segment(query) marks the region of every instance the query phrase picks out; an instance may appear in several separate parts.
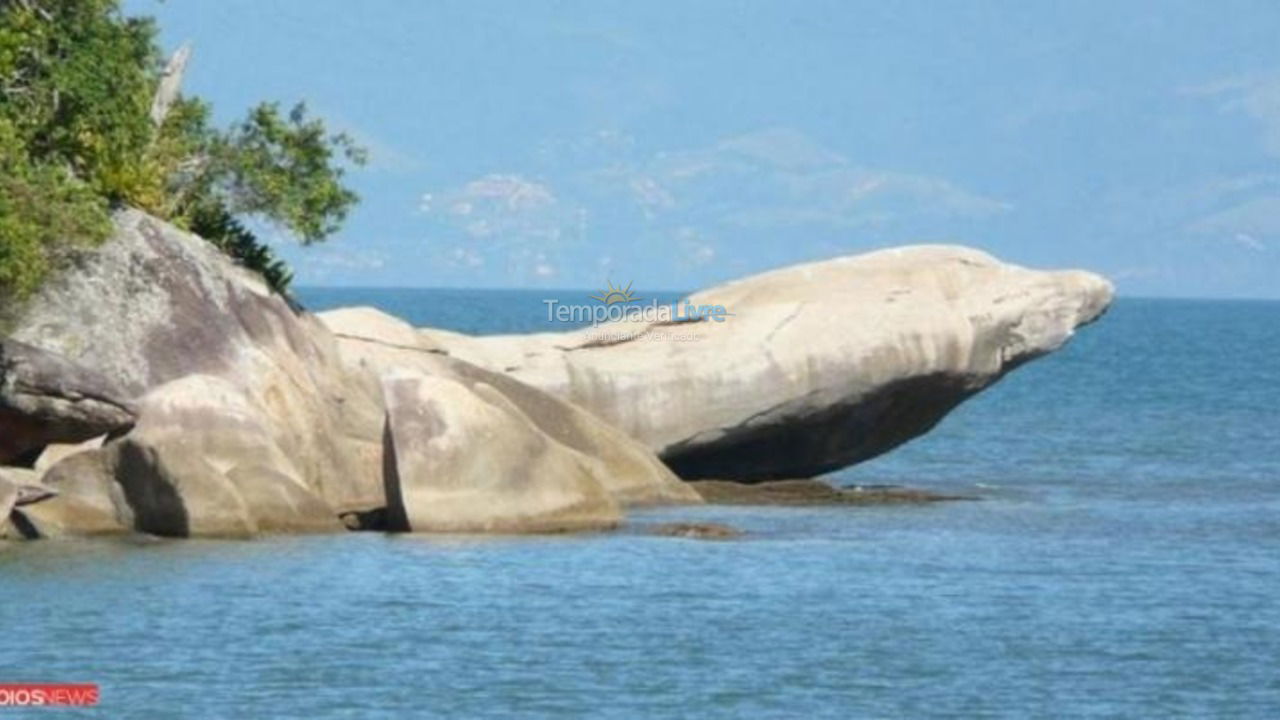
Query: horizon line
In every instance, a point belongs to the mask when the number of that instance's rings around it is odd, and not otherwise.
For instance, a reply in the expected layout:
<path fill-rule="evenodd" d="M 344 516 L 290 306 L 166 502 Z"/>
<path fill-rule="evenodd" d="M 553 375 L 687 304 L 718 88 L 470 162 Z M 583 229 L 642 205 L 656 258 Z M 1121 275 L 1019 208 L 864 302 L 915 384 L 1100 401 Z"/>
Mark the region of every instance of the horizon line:
<path fill-rule="evenodd" d="M 406 285 L 322 285 L 298 284 L 293 288 L 297 290 L 406 291 L 455 291 L 478 292 L 597 292 L 600 288 L 586 287 L 471 286 L 427 285 L 418 286 Z M 1135 300 L 1236 302 L 1280 302 L 1280 297 L 1192 295 L 1154 295 L 1117 293 L 1114 299 Z M 654 288 L 637 292 L 689 294 L 706 288 L 684 289 Z"/>

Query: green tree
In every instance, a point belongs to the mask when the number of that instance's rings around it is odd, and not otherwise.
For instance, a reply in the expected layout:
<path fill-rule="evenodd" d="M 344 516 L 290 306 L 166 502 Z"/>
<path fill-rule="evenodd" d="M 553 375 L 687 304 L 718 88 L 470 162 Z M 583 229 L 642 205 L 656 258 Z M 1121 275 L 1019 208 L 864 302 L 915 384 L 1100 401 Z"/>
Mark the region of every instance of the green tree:
<path fill-rule="evenodd" d="M 273 287 L 285 292 L 291 273 L 244 224 L 250 218 L 279 225 L 309 245 L 336 232 L 358 198 L 343 182 L 346 166 L 363 164 L 365 153 L 345 135 L 331 133 L 300 104 L 283 114 L 276 102 L 257 105 L 242 121 L 222 130 L 211 125 L 209 105 L 198 98 L 159 93 L 166 71 L 152 19 L 124 17 L 116 0 L 0 0 L 0 298 L 24 298 L 75 247 L 102 241 L 110 232 L 109 210 L 124 206 L 137 207 L 200 234 L 241 264 L 261 272 Z"/>

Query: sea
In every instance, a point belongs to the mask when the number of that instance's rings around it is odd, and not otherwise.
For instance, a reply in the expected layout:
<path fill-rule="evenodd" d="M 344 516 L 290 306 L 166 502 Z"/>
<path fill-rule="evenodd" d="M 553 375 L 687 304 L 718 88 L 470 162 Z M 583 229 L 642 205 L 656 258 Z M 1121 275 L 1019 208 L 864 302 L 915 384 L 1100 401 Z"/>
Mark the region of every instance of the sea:
<path fill-rule="evenodd" d="M 892 507 L 703 507 L 638 511 L 618 532 L 552 537 L 418 537 L 366 533 L 237 541 L 118 540 L 14 543 L 0 550 L 0 682 L 80 682 L 100 685 L 100 706 L 77 711 L 0 707 L 8 718 L 646 718 L 1280 718 L 1280 303 L 1120 298 L 1107 315 L 1055 354 L 1027 365 L 957 409 L 930 433 L 880 458 L 827 477 L 834 484 L 906 484 L 979 500 Z M 303 289 L 299 298 L 312 309 L 372 304 L 419 324 L 480 333 L 548 330 L 544 291 Z M 650 535 L 645 527 L 675 520 L 722 522 L 746 531 L 739 540 L 710 541 Z"/>

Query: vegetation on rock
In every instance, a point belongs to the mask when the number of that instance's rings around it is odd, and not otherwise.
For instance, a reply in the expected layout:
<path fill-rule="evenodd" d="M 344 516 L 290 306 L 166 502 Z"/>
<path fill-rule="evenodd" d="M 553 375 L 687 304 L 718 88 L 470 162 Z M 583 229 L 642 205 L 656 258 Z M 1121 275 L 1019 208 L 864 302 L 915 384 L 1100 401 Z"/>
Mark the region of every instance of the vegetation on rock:
<path fill-rule="evenodd" d="M 358 197 L 342 183 L 346 166 L 363 164 L 365 153 L 345 134 L 330 132 L 300 104 L 285 113 L 276 102 L 254 106 L 245 119 L 223 130 L 212 126 L 209 105 L 198 98 L 159 92 L 167 71 L 150 18 L 124 17 L 116 0 L 0 0 L 0 300 L 19 300 L 30 295 L 59 262 L 80 247 L 102 242 L 111 232 L 110 210 L 131 205 L 206 237 L 242 265 L 260 272 L 276 290 L 286 291 L 291 273 L 246 224 L 249 219 L 274 223 L 310 245 L 336 232 Z"/>

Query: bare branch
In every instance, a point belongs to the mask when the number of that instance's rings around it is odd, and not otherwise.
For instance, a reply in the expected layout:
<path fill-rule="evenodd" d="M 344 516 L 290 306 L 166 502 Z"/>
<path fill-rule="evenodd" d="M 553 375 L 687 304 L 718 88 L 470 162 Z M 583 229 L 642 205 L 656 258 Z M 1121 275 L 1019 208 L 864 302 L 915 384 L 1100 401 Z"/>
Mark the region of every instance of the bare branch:
<path fill-rule="evenodd" d="M 185 69 L 191 54 L 190 44 L 186 43 L 179 48 L 168 61 L 162 75 L 152 102 L 150 117 L 155 127 L 161 127 L 173 103 L 177 98 Z"/>

